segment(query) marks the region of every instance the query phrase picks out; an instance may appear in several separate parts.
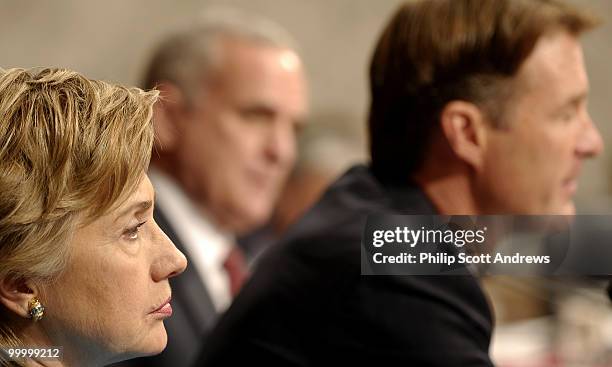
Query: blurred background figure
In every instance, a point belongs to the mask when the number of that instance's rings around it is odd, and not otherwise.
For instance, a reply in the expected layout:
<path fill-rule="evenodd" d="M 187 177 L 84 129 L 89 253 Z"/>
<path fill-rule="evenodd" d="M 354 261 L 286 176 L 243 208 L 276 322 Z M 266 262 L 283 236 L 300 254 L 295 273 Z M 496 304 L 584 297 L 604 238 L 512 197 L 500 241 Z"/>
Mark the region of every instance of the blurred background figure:
<path fill-rule="evenodd" d="M 172 36 L 158 47 L 145 74 L 144 87 L 160 89 L 161 101 L 156 105 L 154 119 L 157 139 L 153 155 L 150 176 L 156 191 L 156 216 L 160 224 L 189 259 L 191 266 L 184 279 L 174 283 L 173 302 L 175 319 L 166 324 L 170 335 L 168 348 L 164 354 L 141 363 L 148 366 L 189 366 L 205 336 L 219 314 L 226 309 L 246 278 L 248 271 L 244 254 L 235 243 L 235 236 L 251 231 L 268 220 L 295 160 L 296 154 L 296 134 L 303 126 L 307 108 L 307 93 L 304 71 L 293 40 L 280 26 L 258 16 L 233 9 L 208 10 L 200 24 Z"/>
<path fill-rule="evenodd" d="M 346 112 L 338 110 L 323 114 L 312 115 L 306 127 L 300 134 L 298 140 L 298 154 L 295 166 L 280 196 L 273 214 L 269 222 L 264 226 L 238 239 L 239 245 L 245 250 L 251 266 L 266 249 L 275 244 L 293 223 L 316 201 L 331 182 L 353 164 L 364 161 L 365 157 L 362 147 L 362 138 L 354 128 L 352 119 Z"/>

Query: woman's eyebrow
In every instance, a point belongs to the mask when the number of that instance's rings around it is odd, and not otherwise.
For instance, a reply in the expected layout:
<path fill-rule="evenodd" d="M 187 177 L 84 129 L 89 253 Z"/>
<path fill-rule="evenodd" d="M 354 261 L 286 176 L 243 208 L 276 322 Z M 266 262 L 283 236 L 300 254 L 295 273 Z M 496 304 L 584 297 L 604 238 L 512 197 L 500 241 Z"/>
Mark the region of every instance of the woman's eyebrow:
<path fill-rule="evenodd" d="M 128 207 L 123 210 L 116 218 L 115 221 L 135 211 L 140 212 L 140 211 L 144 211 L 150 209 L 153 205 L 153 200 L 146 200 L 144 201 L 138 201 L 132 204 L 128 205 Z"/>

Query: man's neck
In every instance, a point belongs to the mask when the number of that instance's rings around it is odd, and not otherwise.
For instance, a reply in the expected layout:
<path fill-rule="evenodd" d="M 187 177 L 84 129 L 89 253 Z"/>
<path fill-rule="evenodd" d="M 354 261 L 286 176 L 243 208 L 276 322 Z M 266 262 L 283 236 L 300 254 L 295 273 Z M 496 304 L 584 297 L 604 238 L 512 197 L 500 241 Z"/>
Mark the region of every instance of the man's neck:
<path fill-rule="evenodd" d="M 178 180 L 178 174 L 179 170 L 176 162 L 179 160 L 167 155 L 157 155 L 153 154 L 152 159 L 151 157 L 150 167 L 154 167 L 158 171 L 177 180 Z"/>
<path fill-rule="evenodd" d="M 424 172 L 414 175 L 413 179 L 421 188 L 434 205 L 439 213 L 446 215 L 475 215 L 480 212 L 474 198 L 470 181 L 469 176 L 460 170 L 448 172 L 448 171 L 443 174 L 439 174 L 431 170 L 428 172 Z"/>

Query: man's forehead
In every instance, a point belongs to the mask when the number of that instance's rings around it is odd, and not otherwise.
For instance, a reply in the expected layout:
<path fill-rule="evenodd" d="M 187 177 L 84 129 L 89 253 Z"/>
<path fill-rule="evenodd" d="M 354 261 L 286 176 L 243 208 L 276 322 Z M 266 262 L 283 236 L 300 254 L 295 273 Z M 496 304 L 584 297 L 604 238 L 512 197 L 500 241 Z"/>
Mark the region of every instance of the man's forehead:
<path fill-rule="evenodd" d="M 268 48 L 263 48 L 259 51 L 255 50 L 234 53 L 226 55 L 227 59 L 223 66 L 207 76 L 203 84 L 206 93 L 211 94 L 219 93 L 223 94 L 229 93 L 236 97 L 262 99 L 261 104 L 274 104 L 274 100 L 266 102 L 266 99 L 277 98 L 281 95 L 285 99 L 296 99 L 290 104 L 305 105 L 299 109 L 306 110 L 307 98 L 307 82 L 300 58 L 295 52 L 288 49 Z"/>
<path fill-rule="evenodd" d="M 588 89 L 588 80 L 584 66 L 582 50 L 578 38 L 564 31 L 558 31 L 542 37 L 538 40 L 532 52 L 522 65 L 515 79 L 521 86 L 530 89 L 536 88 L 541 89 L 546 89 L 550 92 L 555 92 L 554 88 L 557 84 L 572 93 L 585 93 Z"/>
<path fill-rule="evenodd" d="M 268 67 L 280 70 L 302 72 L 302 63 L 300 58 L 296 51 L 286 46 L 272 44 L 254 40 L 230 38 L 224 38 L 216 42 L 215 62 L 216 66 L 215 71 L 220 73 L 231 70 L 238 69 L 245 69 L 257 67 Z"/>

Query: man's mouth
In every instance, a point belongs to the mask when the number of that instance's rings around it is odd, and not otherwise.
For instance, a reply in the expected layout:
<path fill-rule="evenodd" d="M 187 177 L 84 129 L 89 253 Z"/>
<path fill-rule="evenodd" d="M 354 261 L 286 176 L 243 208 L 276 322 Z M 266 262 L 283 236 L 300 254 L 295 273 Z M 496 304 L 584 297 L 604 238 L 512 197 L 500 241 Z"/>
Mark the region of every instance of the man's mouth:
<path fill-rule="evenodd" d="M 570 197 L 574 196 L 577 190 L 578 186 L 578 179 L 576 178 L 572 178 L 564 181 L 563 186 L 563 187 L 566 191 Z"/>

